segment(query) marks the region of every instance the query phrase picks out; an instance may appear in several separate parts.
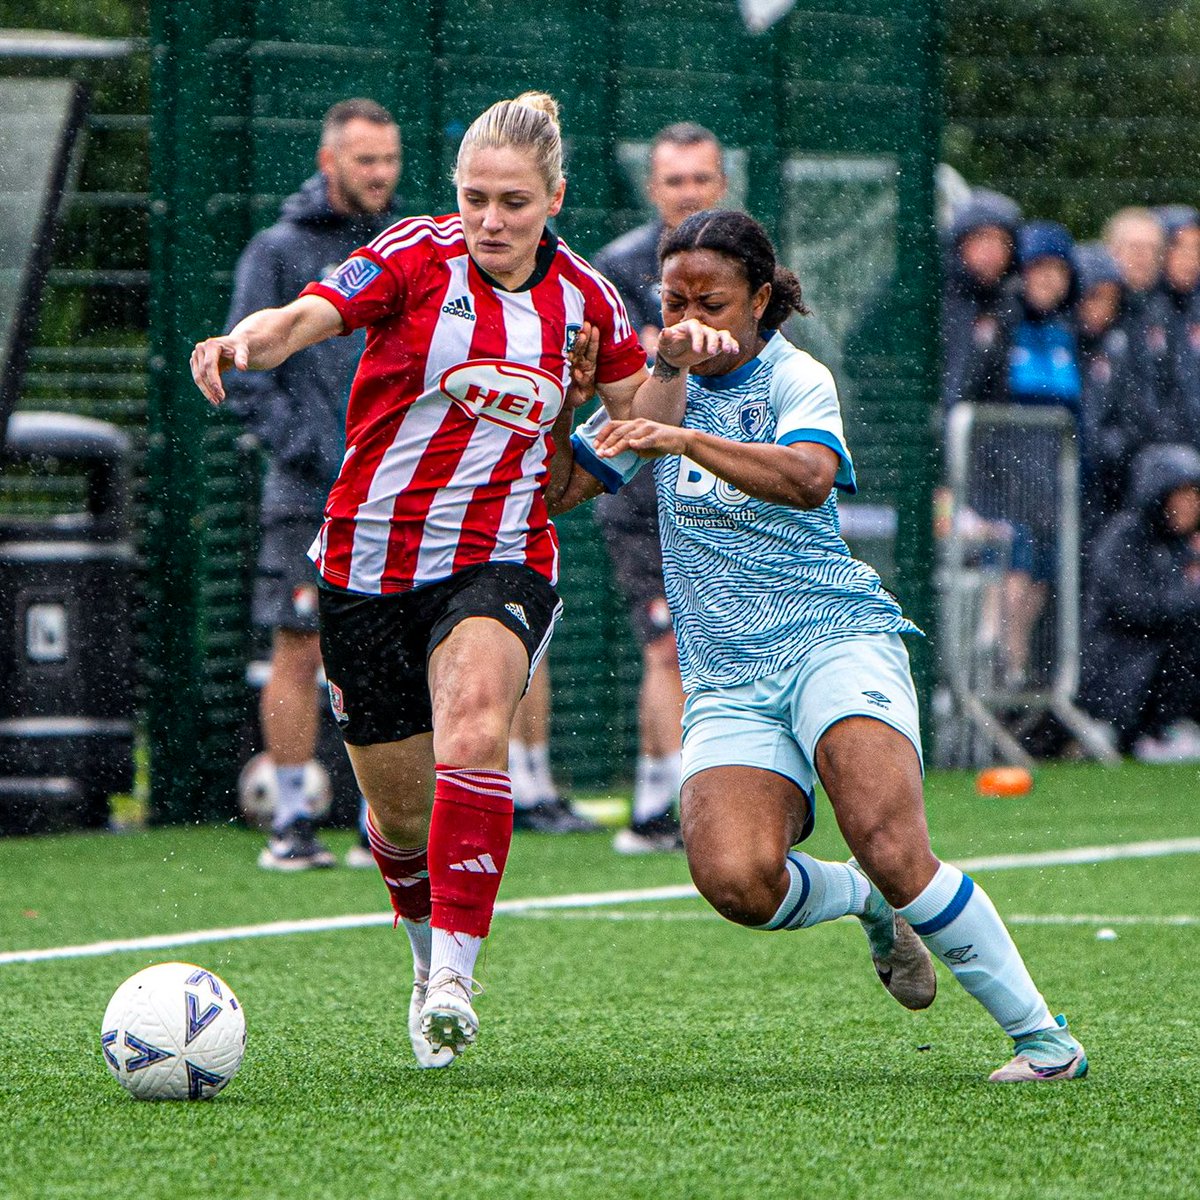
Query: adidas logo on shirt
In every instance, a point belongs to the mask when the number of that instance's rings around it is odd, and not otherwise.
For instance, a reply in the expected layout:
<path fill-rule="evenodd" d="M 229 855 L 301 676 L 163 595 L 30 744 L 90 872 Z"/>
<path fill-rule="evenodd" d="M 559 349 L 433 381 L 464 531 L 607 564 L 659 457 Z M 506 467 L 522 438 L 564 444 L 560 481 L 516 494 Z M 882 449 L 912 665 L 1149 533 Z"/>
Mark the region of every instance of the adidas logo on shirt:
<path fill-rule="evenodd" d="M 476 316 L 472 308 L 469 296 L 463 295 L 443 305 L 441 312 L 449 315 L 459 317 L 472 322 L 476 321 Z"/>
<path fill-rule="evenodd" d="M 504 607 L 509 612 L 528 630 L 530 628 L 526 613 L 522 605 L 515 602 L 507 602 Z"/>
<path fill-rule="evenodd" d="M 470 858 L 460 862 L 451 864 L 448 870 L 455 871 L 464 871 L 470 873 L 500 874 L 491 855 L 486 853 L 476 858 Z"/>

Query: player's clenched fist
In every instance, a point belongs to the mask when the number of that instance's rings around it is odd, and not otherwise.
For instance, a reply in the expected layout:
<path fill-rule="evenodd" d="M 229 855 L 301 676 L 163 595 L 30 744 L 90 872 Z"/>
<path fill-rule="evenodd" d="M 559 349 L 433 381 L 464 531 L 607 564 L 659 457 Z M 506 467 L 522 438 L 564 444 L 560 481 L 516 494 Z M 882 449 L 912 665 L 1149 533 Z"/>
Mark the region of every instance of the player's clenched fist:
<path fill-rule="evenodd" d="M 693 317 L 665 327 L 659 338 L 656 353 L 671 367 L 679 369 L 696 365 L 720 354 L 737 354 L 739 349 L 736 339 L 727 331 L 713 329 Z"/>
<path fill-rule="evenodd" d="M 220 374 L 231 367 L 245 371 L 249 366 L 249 350 L 244 340 L 226 336 L 207 339 L 196 344 L 190 359 L 191 372 L 197 386 L 209 401 L 215 405 L 224 400 L 225 393 Z"/>

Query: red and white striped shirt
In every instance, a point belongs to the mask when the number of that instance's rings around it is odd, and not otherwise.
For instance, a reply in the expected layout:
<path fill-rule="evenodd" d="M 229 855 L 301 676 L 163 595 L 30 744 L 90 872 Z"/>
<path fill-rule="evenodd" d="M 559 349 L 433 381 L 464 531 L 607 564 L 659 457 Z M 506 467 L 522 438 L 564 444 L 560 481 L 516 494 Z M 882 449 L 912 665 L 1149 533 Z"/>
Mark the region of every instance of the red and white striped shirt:
<path fill-rule="evenodd" d="M 482 562 L 521 562 L 556 583 L 559 544 L 543 498 L 553 444 L 549 435 L 569 384 L 568 347 L 585 319 L 601 330 L 597 379 L 601 384 L 627 378 L 643 367 L 646 358 L 614 286 L 552 234 L 544 234 L 534 274 L 524 288 L 509 292 L 489 279 L 469 257 L 459 215 L 403 219 L 350 257 L 332 276 L 303 290 L 332 302 L 349 330 L 367 325 L 369 338 L 349 396 L 345 460 L 326 504 L 324 524 L 309 554 L 327 582 L 363 593 L 400 593 Z"/>

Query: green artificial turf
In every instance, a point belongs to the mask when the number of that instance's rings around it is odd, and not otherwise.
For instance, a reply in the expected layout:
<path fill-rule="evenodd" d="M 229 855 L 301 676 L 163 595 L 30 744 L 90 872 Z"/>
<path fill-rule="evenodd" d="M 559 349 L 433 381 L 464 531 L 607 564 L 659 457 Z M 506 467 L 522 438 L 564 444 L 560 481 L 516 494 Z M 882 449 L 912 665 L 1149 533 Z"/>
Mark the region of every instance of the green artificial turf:
<path fill-rule="evenodd" d="M 851 919 L 803 933 L 764 936 L 726 925 L 698 899 L 498 916 L 482 967 L 481 1039 L 450 1071 L 421 1073 L 412 1065 L 404 1025 L 410 975 L 404 935 L 376 927 L 0 966 L 0 1104 L 4 1125 L 0 1196 L 17 1200 L 64 1197 L 475 1198 L 910 1197 L 1193 1197 L 1200 1194 L 1200 924 L 1120 923 L 1119 917 L 1200 917 L 1200 857 L 1176 856 L 974 873 L 1007 915 L 1040 987 L 1086 1043 L 1093 1072 L 1082 1084 L 1002 1088 L 985 1083 L 1009 1043 L 943 970 L 938 1002 L 922 1015 L 901 1010 L 876 983 L 861 934 Z M 259 837 L 231 826 L 0 841 L 0 950 L 21 949 L 379 910 L 385 898 L 373 872 L 340 870 L 288 878 L 255 868 Z M 1200 835 L 1200 776 L 1195 769 L 1130 767 L 1043 769 L 1032 795 L 1014 800 L 981 800 L 964 774 L 931 775 L 928 801 L 936 849 L 952 859 Z M 216 970 L 239 992 L 250 1033 L 243 1072 L 211 1103 L 139 1104 L 109 1078 L 98 1049 L 99 1020 L 113 988 L 141 966 L 178 957 Z M 604 835 L 555 838 L 522 835 L 515 841 L 502 898 L 686 884 L 681 857 L 618 858 Z M 826 805 L 810 852 L 844 857 Z M 1075 915 L 1112 919 L 1116 940 L 1096 940 L 1098 922 L 1044 924 Z"/>

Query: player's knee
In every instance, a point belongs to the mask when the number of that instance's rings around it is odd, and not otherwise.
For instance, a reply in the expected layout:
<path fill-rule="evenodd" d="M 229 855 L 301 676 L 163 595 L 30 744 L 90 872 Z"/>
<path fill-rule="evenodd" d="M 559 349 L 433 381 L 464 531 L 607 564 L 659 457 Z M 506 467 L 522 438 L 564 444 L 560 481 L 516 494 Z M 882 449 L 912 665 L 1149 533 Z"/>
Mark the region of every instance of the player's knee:
<path fill-rule="evenodd" d="M 424 797 L 399 793 L 367 796 L 375 826 L 383 837 L 394 845 L 407 848 L 424 845 L 428 841 L 429 806 Z"/>
<path fill-rule="evenodd" d="M 486 705 L 464 705 L 461 709 L 439 721 L 435 718 L 434 752 L 438 762 L 461 767 L 482 767 L 507 761 L 509 727 L 500 708 Z"/>
<path fill-rule="evenodd" d="M 318 635 L 281 629 L 276 633 L 273 644 L 271 664 L 272 674 L 277 682 L 292 686 L 313 687 L 322 662 Z"/>
<path fill-rule="evenodd" d="M 897 827 L 895 823 L 878 822 L 867 825 L 856 831 L 849 840 L 856 859 L 890 902 L 907 903 L 920 889 L 917 881 L 929 878 L 931 863 L 936 870 L 936 861 L 926 838 L 914 836 L 911 831 Z"/>
<path fill-rule="evenodd" d="M 733 856 L 721 856 L 694 862 L 689 854 L 689 867 L 697 889 L 709 904 L 726 919 L 745 926 L 759 926 L 769 921 L 778 907 L 774 897 L 774 887 L 780 872 L 780 865 L 757 860 L 748 860 Z"/>
<path fill-rule="evenodd" d="M 642 650 L 646 667 L 656 671 L 678 673 L 677 647 L 673 633 L 668 631 L 647 643 Z"/>

